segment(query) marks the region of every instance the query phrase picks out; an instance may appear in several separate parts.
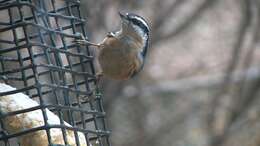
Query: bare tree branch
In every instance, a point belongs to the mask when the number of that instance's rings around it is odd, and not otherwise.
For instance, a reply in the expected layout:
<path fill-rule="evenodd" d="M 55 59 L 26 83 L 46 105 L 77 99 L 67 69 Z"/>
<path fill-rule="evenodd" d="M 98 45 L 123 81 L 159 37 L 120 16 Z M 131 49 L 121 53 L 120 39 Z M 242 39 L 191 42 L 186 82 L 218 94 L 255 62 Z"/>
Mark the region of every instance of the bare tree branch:
<path fill-rule="evenodd" d="M 140 96 L 160 95 L 164 93 L 179 93 L 188 92 L 193 90 L 206 88 L 209 89 L 214 88 L 214 89 L 222 87 L 222 80 L 225 75 L 226 74 L 220 73 L 212 75 L 205 75 L 201 76 L 182 79 L 178 80 L 170 81 L 162 81 L 152 85 L 143 85 L 138 88 L 142 91 Z M 242 80 L 246 77 L 248 79 L 245 81 L 251 84 L 260 77 L 260 69 L 253 67 L 243 71 L 238 71 L 233 74 L 230 80 L 230 85 L 240 84 Z M 124 94 L 119 96 L 128 96 Z"/>
<path fill-rule="evenodd" d="M 242 14 L 243 16 L 240 27 L 239 28 L 238 38 L 234 45 L 233 51 L 232 54 L 232 60 L 227 69 L 226 74 L 223 78 L 223 86 L 212 101 L 212 104 L 210 105 L 213 105 L 212 110 L 214 110 L 209 113 L 210 114 L 208 118 L 208 123 L 211 124 L 214 120 L 214 115 L 215 111 L 218 106 L 219 100 L 220 100 L 219 97 L 225 93 L 226 93 L 228 88 L 227 88 L 230 82 L 232 74 L 235 68 L 237 59 L 238 59 L 239 55 L 240 54 L 243 41 L 248 25 L 249 21 L 248 20 L 250 16 L 249 6 L 249 2 L 248 1 L 244 2 L 243 0 L 242 1 L 240 5 L 242 6 Z M 245 7 L 244 5 L 245 3 Z M 212 125 L 209 127 L 211 127 Z"/>
<path fill-rule="evenodd" d="M 161 26 L 166 23 L 165 19 L 169 18 L 176 10 L 178 7 L 188 1 L 186 0 L 177 0 L 171 4 L 166 10 L 166 8 L 161 10 L 162 11 L 158 13 L 157 11 L 153 14 L 156 16 L 152 18 L 154 18 L 152 25 L 153 23 L 153 30 L 158 31 Z M 155 3 L 155 8 L 159 5 L 160 5 L 161 2 L 159 1 L 157 1 L 156 5 Z"/>
<path fill-rule="evenodd" d="M 243 11 L 244 11 L 243 16 L 244 14 L 243 19 L 239 30 L 237 42 L 235 43 L 234 48 L 232 54 L 232 59 L 229 66 L 228 67 L 226 74 L 223 81 L 223 88 L 221 88 L 216 97 L 213 99 L 212 104 L 213 106 L 211 114 L 208 119 L 209 125 L 210 123 L 211 125 L 215 118 L 214 115 L 219 103 L 220 98 L 219 97 L 227 92 L 230 86 L 230 84 L 231 78 L 234 73 L 234 71 L 238 64 L 238 60 L 240 57 L 243 44 L 246 34 L 251 25 L 255 26 L 254 29 L 256 29 L 252 35 L 253 39 L 252 43 L 251 41 L 250 49 L 247 54 L 246 59 L 248 59 L 245 63 L 245 67 L 248 67 L 252 60 L 247 57 L 252 57 L 252 55 L 254 51 L 254 46 L 257 35 L 257 31 L 258 23 L 258 8 L 256 8 L 257 4 L 255 0 L 250 0 L 248 1 L 242 2 L 242 6 L 244 6 Z M 241 93 L 245 93 L 247 92 L 243 92 L 244 86 L 240 86 L 240 91 L 237 92 L 243 95 L 238 98 L 239 94 L 236 95 L 236 99 L 233 104 L 232 106 L 234 107 L 229 118 L 229 119 L 226 124 L 226 127 L 221 135 L 216 135 L 213 131 L 211 132 L 213 135 L 212 140 L 210 145 L 215 146 L 222 145 L 222 144 L 225 140 L 227 137 L 228 131 L 232 124 L 240 117 L 241 113 L 247 109 L 248 105 L 252 102 L 255 97 L 252 97 L 255 95 L 246 96 Z M 257 18 L 256 25 L 253 25 L 253 17 L 254 17 L 257 16 Z M 245 78 L 247 77 L 243 76 L 241 84 L 245 84 Z M 211 127 L 211 131 L 215 128 Z"/>
<path fill-rule="evenodd" d="M 162 33 L 158 32 L 155 34 L 159 36 L 156 36 L 156 39 L 153 40 L 154 45 L 155 44 L 158 43 L 158 42 L 167 40 L 179 34 L 190 26 L 194 21 L 198 19 L 201 14 L 216 2 L 218 1 L 216 0 L 204 0 L 206 1 L 199 6 L 201 7 L 199 7 L 193 12 L 191 12 L 191 15 L 182 23 L 174 30 L 173 31 L 168 33 L 169 34 L 162 35 Z"/>
<path fill-rule="evenodd" d="M 254 95 L 258 88 L 258 79 L 257 82 L 254 84 L 250 84 L 254 86 L 252 86 L 246 87 L 249 85 L 245 83 L 248 77 L 244 76 L 238 91 L 237 97 L 240 97 L 240 100 L 235 100 L 239 102 L 235 104 L 234 114 L 232 118 L 231 119 L 231 124 L 234 120 L 235 122 L 237 118 L 238 117 L 243 113 L 242 110 L 246 110 L 250 104 L 250 102 L 254 100 L 255 96 Z M 253 32 L 252 36 L 252 40 L 248 49 L 249 49 L 246 55 L 244 65 L 243 63 L 244 68 L 248 68 L 252 62 L 253 60 L 253 56 L 255 49 L 255 45 L 257 40 L 257 36 L 259 32 L 258 25 L 259 27 L 259 18 L 258 5 L 256 1 L 254 0 L 252 0 L 250 8 L 253 20 L 252 18 L 251 22 L 252 21 L 253 29 L 252 27 Z M 253 22 L 254 20 L 255 22 L 254 24 Z"/>

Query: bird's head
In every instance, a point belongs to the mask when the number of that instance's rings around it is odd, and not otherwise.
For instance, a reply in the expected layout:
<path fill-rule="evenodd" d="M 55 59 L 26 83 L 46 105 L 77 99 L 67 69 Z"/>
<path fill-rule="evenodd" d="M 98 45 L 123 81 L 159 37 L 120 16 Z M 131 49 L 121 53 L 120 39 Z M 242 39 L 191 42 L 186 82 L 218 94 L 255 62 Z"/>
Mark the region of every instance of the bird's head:
<path fill-rule="evenodd" d="M 149 37 L 150 29 L 147 22 L 146 22 L 144 18 L 138 15 L 131 13 L 125 13 L 119 12 L 119 15 L 121 19 L 122 27 L 122 33 L 125 34 L 132 36 L 140 40 L 143 45 L 142 54 L 144 57 L 146 54 L 146 53 L 149 41 Z"/>

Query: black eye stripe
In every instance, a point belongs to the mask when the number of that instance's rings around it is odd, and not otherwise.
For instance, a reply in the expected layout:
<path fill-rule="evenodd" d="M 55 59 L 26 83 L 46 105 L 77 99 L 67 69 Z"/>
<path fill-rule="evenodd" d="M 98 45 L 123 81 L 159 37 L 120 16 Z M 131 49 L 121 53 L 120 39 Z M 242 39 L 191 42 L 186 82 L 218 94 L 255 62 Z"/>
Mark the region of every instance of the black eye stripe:
<path fill-rule="evenodd" d="M 146 56 L 149 43 L 149 32 L 150 32 L 148 24 L 145 19 L 135 14 L 127 14 L 127 17 L 129 20 L 130 21 L 135 25 L 139 26 L 143 31 L 144 29 L 144 33 L 148 34 L 147 35 L 147 39 L 144 47 L 141 53 L 141 54 L 145 59 L 145 55 Z"/>
<path fill-rule="evenodd" d="M 134 24 L 142 28 L 145 32 L 149 32 L 149 31 L 146 25 L 144 24 L 140 21 L 136 19 L 131 19 L 133 23 Z"/>
<path fill-rule="evenodd" d="M 146 34 L 147 32 L 148 37 L 147 35 L 146 45 L 145 46 L 147 47 L 143 48 L 143 49 L 142 53 L 141 53 L 143 57 L 145 57 L 147 53 L 148 44 L 149 36 L 149 30 L 147 26 L 146 27 L 147 24 L 145 20 L 143 18 L 139 17 L 142 19 L 143 19 L 143 20 L 146 24 L 146 25 L 144 24 L 139 20 L 135 18 L 130 18 L 130 19 L 133 23 L 133 24 L 138 26 L 142 28 L 143 29 Z"/>
<path fill-rule="evenodd" d="M 144 18 L 141 17 L 137 15 L 133 14 L 128 14 L 128 17 L 131 22 L 135 25 L 139 26 L 140 27 L 147 33 L 149 33 L 149 30 L 148 25 Z M 139 20 L 140 18 L 141 20 L 142 21 Z"/>

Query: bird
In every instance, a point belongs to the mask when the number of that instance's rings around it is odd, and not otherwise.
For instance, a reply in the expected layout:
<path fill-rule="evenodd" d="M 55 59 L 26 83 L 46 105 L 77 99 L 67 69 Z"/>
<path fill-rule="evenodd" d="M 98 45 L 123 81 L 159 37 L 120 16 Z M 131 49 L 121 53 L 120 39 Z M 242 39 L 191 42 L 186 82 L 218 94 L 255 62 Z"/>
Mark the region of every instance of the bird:
<path fill-rule="evenodd" d="M 132 13 L 126 13 L 118 12 L 121 19 L 121 26 L 119 30 L 112 32 L 108 32 L 105 38 L 100 43 L 96 44 L 89 41 L 82 36 L 82 39 L 76 39 L 75 42 L 80 45 L 95 46 L 99 50 L 98 57 L 98 61 L 101 67 L 101 71 L 96 75 L 99 77 L 104 76 L 111 79 L 118 80 L 127 80 L 134 77 L 138 73 L 142 70 L 148 50 L 150 38 L 150 28 L 146 20 L 142 17 L 136 14 Z"/>

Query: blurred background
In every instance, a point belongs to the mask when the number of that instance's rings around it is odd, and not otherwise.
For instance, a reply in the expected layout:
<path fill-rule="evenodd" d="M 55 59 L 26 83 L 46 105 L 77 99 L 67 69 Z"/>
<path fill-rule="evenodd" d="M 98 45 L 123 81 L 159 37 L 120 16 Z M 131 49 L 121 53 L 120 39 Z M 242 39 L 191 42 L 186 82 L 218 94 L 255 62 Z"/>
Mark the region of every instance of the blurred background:
<path fill-rule="evenodd" d="M 111 140 L 113 146 L 134 146 L 138 145 L 145 146 L 250 146 L 260 146 L 260 111 L 258 93 L 260 85 L 259 50 L 259 0 L 253 0 L 98 0 L 82 0 L 82 13 L 87 19 L 87 28 L 90 38 L 94 43 L 102 40 L 108 31 L 113 31 L 119 28 L 120 22 L 117 11 L 131 12 L 136 13 L 146 18 L 151 27 L 151 33 L 152 37 L 144 70 L 134 78 L 128 81 L 116 81 L 104 79 L 101 86 L 103 91 L 109 128 L 112 130 Z"/>
<path fill-rule="evenodd" d="M 113 146 L 233 146 L 260 146 L 260 100 L 259 96 L 260 80 L 260 55 L 259 38 L 260 0 L 254 0 L 97 0 L 81 0 L 81 11 L 86 20 L 86 29 L 91 42 L 100 42 L 109 31 L 117 30 L 120 26 L 120 19 L 117 11 L 132 12 L 143 16 L 151 26 L 151 39 L 144 69 L 133 79 L 126 81 L 118 81 L 102 79 L 100 86 L 104 97 L 104 106 L 107 116 L 108 126 L 112 132 L 110 139 Z M 0 18 L 4 20 L 9 14 L 1 12 Z M 64 0 L 57 0 L 55 5 L 64 5 Z M 4 33 L 0 33 L 0 38 L 12 38 Z M 59 28 L 54 19 L 50 21 L 55 28 Z M 62 42 L 58 36 L 56 42 Z M 22 12 L 27 13 L 26 6 Z M 7 68 L 16 67 L 9 64 Z M 73 33 L 70 29 L 65 33 Z M 63 43 L 57 43 L 58 47 Z M 98 70 L 98 62 L 95 66 Z M 23 56 L 26 52 L 21 51 Z"/>

